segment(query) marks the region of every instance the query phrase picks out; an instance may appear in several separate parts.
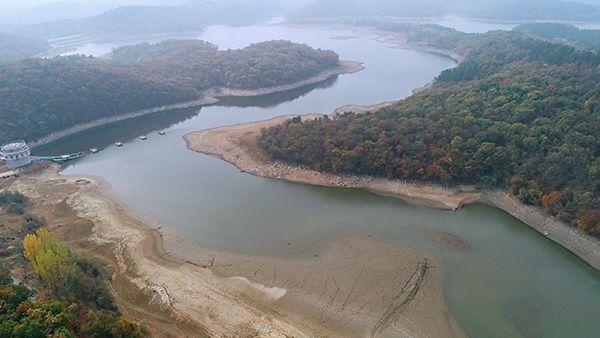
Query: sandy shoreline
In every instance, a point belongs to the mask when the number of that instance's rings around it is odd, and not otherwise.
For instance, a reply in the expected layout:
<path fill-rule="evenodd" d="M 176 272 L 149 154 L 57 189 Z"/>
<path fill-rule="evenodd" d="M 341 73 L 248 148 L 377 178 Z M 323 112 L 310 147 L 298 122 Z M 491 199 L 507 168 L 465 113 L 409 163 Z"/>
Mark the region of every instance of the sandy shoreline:
<path fill-rule="evenodd" d="M 502 210 L 506 212 L 572 252 L 593 267 L 600 271 L 600 241 L 574 229 L 533 207 L 524 205 L 515 198 L 501 191 L 477 191 L 470 187 L 444 188 L 428 185 L 408 183 L 389 179 L 355 176 L 343 176 L 323 173 L 310 169 L 292 166 L 287 164 L 270 162 L 256 144 L 261 129 L 283 123 L 292 116 L 281 116 L 269 120 L 228 126 L 190 133 L 184 136 L 188 149 L 205 154 L 220 158 L 234 165 L 243 172 L 259 176 L 306 184 L 332 187 L 351 188 L 368 190 L 378 194 L 395 197 L 416 204 L 441 209 L 456 210 L 467 204 L 482 203 Z M 381 105 L 359 108 L 361 112 L 377 110 Z M 314 119 L 322 115 L 313 114 L 303 116 L 304 120 Z M 335 110 L 342 113 L 353 106 L 348 106 Z"/>
<path fill-rule="evenodd" d="M 318 172 L 314 170 L 291 166 L 284 163 L 277 163 L 269 162 L 256 144 L 261 129 L 276 125 L 284 122 L 294 116 L 288 115 L 278 117 L 264 121 L 239 124 L 190 133 L 184 136 L 188 149 L 220 158 L 234 165 L 242 171 L 253 175 L 284 180 L 292 182 L 331 187 L 353 188 L 364 189 L 383 195 L 394 196 L 416 204 L 443 209 L 456 210 L 466 203 L 479 199 L 480 194 L 472 192 L 448 189 L 432 186 L 416 185 L 403 182 L 369 177 L 349 176 L 342 176 Z M 303 120 L 313 119 L 322 116 L 317 114 L 302 115 Z M 363 111 L 373 110 L 369 107 L 362 107 Z M 342 108 L 335 111 L 343 111 L 346 109 Z M 372 107 L 379 108 L 380 104 Z"/>
<path fill-rule="evenodd" d="M 42 146 L 68 136 L 73 135 L 91 129 L 110 124 L 161 112 L 172 110 L 184 109 L 216 104 L 224 97 L 248 97 L 266 95 L 290 90 L 318 83 L 326 80 L 334 76 L 356 73 L 364 69 L 361 62 L 341 60 L 338 67 L 322 72 L 322 73 L 304 80 L 285 85 L 249 90 L 226 88 L 213 88 L 205 90 L 200 98 L 196 100 L 154 107 L 108 117 L 76 125 L 66 129 L 52 133 L 42 138 L 29 143 L 31 148 Z"/>
<path fill-rule="evenodd" d="M 110 261 L 113 272 L 109 283 L 121 310 L 128 316 L 147 325 L 155 336 L 241 336 L 278 337 L 332 336 L 337 337 L 378 335 L 415 337 L 426 336 L 461 337 L 465 335 L 446 307 L 443 297 L 441 272 L 434 258 L 417 250 L 361 235 L 336 236 L 321 247 L 300 257 L 268 257 L 233 254 L 199 247 L 171 229 L 156 223 L 122 201 L 101 177 L 58 175 L 58 165 L 39 172 L 22 176 L 9 187 L 27 195 L 46 218 L 50 230 L 58 235 L 74 250 Z M 89 230 L 81 229 L 80 220 L 90 223 Z M 65 219 L 66 209 L 72 210 L 72 218 Z"/>

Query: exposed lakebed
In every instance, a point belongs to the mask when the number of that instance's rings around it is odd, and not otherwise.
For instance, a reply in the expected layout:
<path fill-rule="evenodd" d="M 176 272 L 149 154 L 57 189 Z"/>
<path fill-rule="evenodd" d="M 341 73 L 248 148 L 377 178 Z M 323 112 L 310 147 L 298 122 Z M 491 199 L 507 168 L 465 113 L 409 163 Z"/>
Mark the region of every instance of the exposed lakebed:
<path fill-rule="evenodd" d="M 445 297 L 453 313 L 466 331 L 474 336 L 497 336 L 592 337 L 600 331 L 600 274 L 563 249 L 508 215 L 489 207 L 476 205 L 454 212 L 432 210 L 362 191 L 307 186 L 266 179 L 243 174 L 225 162 L 186 150 L 182 136 L 188 132 L 236 123 L 266 119 L 283 114 L 325 113 L 345 104 L 371 104 L 407 97 L 413 89 L 429 83 L 441 70 L 454 66 L 456 62 L 443 56 L 418 51 L 398 49 L 390 45 L 374 41 L 371 36 L 347 31 L 258 25 L 247 27 L 212 27 L 198 37 L 216 43 L 222 48 L 240 48 L 252 42 L 281 38 L 337 51 L 342 58 L 364 62 L 365 70 L 356 74 L 340 76 L 312 86 L 256 98 L 228 99 L 216 106 L 193 110 L 167 112 L 103 127 L 66 138 L 40 149 L 37 153 L 63 153 L 97 147 L 104 150 L 66 167 L 63 174 L 89 174 L 103 176 L 133 206 L 202 246 L 255 255 L 297 255 L 312 254 L 311 249 L 338 234 L 345 232 L 398 242 L 431 253 L 439 259 L 444 277 Z M 454 250 L 438 243 L 425 234 L 429 231 L 451 234 L 468 246 L 468 250 Z M 352 40 L 332 39 L 337 36 L 357 36 Z M 143 133 L 149 135 L 146 141 L 136 138 Z M 125 142 L 123 147 L 111 146 L 116 141 Z M 166 135 L 160 137 L 156 131 L 166 129 Z"/>

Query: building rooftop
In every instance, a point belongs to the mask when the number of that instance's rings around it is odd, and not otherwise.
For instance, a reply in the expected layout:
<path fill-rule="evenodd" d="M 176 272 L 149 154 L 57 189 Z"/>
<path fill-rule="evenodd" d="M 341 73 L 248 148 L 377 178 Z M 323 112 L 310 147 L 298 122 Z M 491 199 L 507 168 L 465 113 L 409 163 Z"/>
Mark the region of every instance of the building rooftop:
<path fill-rule="evenodd" d="M 13 141 L 5 144 L 0 147 L 0 150 L 3 151 L 15 151 L 19 150 L 24 147 L 27 146 L 26 142 L 21 140 L 17 140 L 19 141 Z"/>

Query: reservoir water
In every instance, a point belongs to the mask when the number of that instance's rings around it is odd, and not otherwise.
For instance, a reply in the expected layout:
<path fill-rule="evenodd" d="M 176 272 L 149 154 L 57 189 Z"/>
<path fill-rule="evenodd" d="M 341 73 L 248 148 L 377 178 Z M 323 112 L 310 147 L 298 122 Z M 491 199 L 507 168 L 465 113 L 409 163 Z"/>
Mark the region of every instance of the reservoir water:
<path fill-rule="evenodd" d="M 503 212 L 484 206 L 470 206 L 456 212 L 433 210 L 362 191 L 308 186 L 255 177 L 240 172 L 225 162 L 187 150 L 181 136 L 192 131 L 241 122 L 260 120 L 283 114 L 325 113 L 345 104 L 371 104 L 407 97 L 412 89 L 426 84 L 444 69 L 455 66 L 455 62 L 445 56 L 395 48 L 391 45 L 374 41 L 372 36 L 349 31 L 257 25 L 246 27 L 213 26 L 197 37 L 216 43 L 222 48 L 241 48 L 252 42 L 283 38 L 337 51 L 342 58 L 364 62 L 365 70 L 356 74 L 339 76 L 316 85 L 263 97 L 227 100 L 215 106 L 163 113 L 102 127 L 66 138 L 34 151 L 38 154 L 53 154 L 78 151 L 96 147 L 102 150 L 70 165 L 63 170 L 63 174 L 90 174 L 103 176 L 130 203 L 158 221 L 175 229 L 200 245 L 243 253 L 270 255 L 289 255 L 288 241 L 293 241 L 300 248 L 307 248 L 340 233 L 368 233 L 431 253 L 437 258 L 443 271 L 445 296 L 451 310 L 466 331 L 474 337 L 597 337 L 600 333 L 600 274 L 573 255 Z M 433 242 L 424 235 L 425 230 L 443 231 L 456 235 L 469 244 L 469 251 L 452 251 Z M 114 147 L 116 141 L 124 142 L 124 147 Z M 138 139 L 138 135 L 149 135 L 146 141 Z M 166 130 L 166 136 L 157 135 L 158 130 Z M 350 40 L 335 37 L 354 36 Z"/>

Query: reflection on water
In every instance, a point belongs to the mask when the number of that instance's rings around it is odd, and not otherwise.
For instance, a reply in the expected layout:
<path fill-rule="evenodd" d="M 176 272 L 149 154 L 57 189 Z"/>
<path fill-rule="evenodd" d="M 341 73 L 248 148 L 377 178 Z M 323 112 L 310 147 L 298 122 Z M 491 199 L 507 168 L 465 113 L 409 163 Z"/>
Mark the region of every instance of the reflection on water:
<path fill-rule="evenodd" d="M 203 37 L 227 48 L 234 48 L 267 38 L 283 38 L 337 51 L 343 58 L 365 62 L 366 69 L 356 74 L 344 75 L 318 86 L 251 99 L 227 99 L 225 103 L 196 110 L 166 113 L 116 124 L 84 133 L 42 149 L 49 153 L 64 152 L 68 149 L 107 146 L 104 150 L 72 164 L 64 170 L 64 174 L 93 174 L 105 177 L 127 201 L 160 222 L 174 228 L 198 244 L 244 253 L 269 254 L 290 254 L 288 242 L 292 240 L 299 249 L 327 241 L 328 237 L 340 232 L 369 233 L 378 238 L 399 242 L 435 255 L 444 274 L 446 300 L 461 324 L 475 337 L 517 337 L 540 335 L 546 337 L 594 337 L 600 330 L 600 275 L 576 257 L 507 214 L 485 206 L 476 205 L 454 212 L 427 209 L 363 191 L 306 186 L 246 175 L 222 161 L 186 150 L 182 137 L 188 132 L 236 123 L 266 119 L 279 115 L 329 111 L 346 104 L 371 104 L 406 97 L 413 88 L 423 86 L 444 69 L 455 65 L 452 60 L 438 55 L 399 49 L 372 40 L 370 36 L 349 31 L 308 29 L 272 26 L 210 27 Z M 424 229 L 455 234 L 471 247 L 468 251 L 449 250 L 424 236 Z M 357 39 L 341 40 L 330 37 L 357 34 Z M 121 149 L 110 145 L 117 140 L 127 142 Z M 135 138 L 142 133 L 148 134 L 148 141 Z M 166 128 L 167 134 L 161 137 L 155 133 Z"/>
<path fill-rule="evenodd" d="M 32 150 L 33 154 L 37 156 L 48 156 L 80 152 L 95 148 L 102 150 L 116 142 L 128 142 L 136 138 L 141 135 L 144 135 L 165 129 L 175 124 L 186 120 L 198 114 L 200 108 L 176 110 L 159 113 L 133 119 L 119 123 L 112 124 L 99 127 L 92 130 L 65 137 L 57 141 L 50 144 L 38 147 Z"/>
<path fill-rule="evenodd" d="M 326 80 L 316 84 L 309 85 L 283 92 L 251 97 L 223 97 L 217 106 L 230 107 L 247 107 L 270 108 L 276 107 L 280 104 L 301 98 L 314 90 L 320 90 L 329 88 L 335 85 L 339 76 L 333 76 Z"/>

